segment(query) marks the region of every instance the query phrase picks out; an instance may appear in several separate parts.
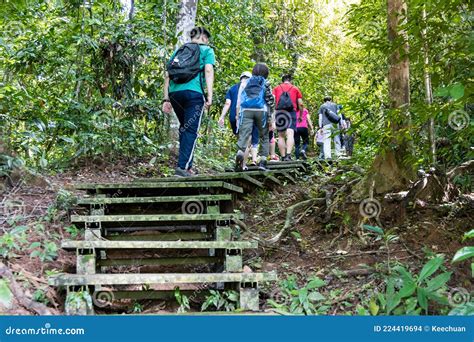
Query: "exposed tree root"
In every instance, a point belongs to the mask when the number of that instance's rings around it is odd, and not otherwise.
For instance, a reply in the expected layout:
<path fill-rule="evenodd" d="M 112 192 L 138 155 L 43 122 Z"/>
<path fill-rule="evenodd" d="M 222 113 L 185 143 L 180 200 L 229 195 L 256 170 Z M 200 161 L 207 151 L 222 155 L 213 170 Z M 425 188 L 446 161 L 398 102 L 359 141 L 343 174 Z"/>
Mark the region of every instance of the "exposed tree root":
<path fill-rule="evenodd" d="M 57 315 L 58 313 L 56 310 L 48 308 L 43 304 L 33 301 L 31 298 L 27 297 L 22 288 L 16 281 L 11 270 L 7 267 L 4 263 L 0 262 L 0 276 L 8 280 L 9 287 L 13 295 L 20 305 L 32 312 L 34 312 L 39 315 Z"/>
<path fill-rule="evenodd" d="M 283 227 L 276 235 L 269 239 L 263 239 L 257 234 L 249 231 L 244 223 L 239 220 L 235 221 L 239 226 L 252 236 L 252 239 L 256 240 L 264 246 L 270 246 L 275 244 L 280 241 L 281 238 L 286 235 L 286 234 L 293 224 L 293 219 L 295 211 L 303 208 L 307 208 L 315 204 L 320 203 L 324 203 L 326 199 L 320 198 L 315 198 L 307 200 L 294 204 L 286 209 L 286 217 L 285 222 Z"/>

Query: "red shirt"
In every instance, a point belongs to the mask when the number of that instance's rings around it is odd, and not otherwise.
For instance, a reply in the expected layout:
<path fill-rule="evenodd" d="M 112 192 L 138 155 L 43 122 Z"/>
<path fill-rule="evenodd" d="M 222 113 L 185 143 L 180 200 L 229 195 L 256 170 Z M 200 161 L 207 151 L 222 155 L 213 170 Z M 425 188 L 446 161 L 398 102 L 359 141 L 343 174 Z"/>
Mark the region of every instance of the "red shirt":
<path fill-rule="evenodd" d="M 278 105 L 280 98 L 281 94 L 286 91 L 288 92 L 292 101 L 294 108 L 295 112 L 298 109 L 297 102 L 298 99 L 302 98 L 302 94 L 298 87 L 295 86 L 289 83 L 283 83 L 273 89 L 273 95 L 275 96 L 275 100 L 276 106 Z"/>

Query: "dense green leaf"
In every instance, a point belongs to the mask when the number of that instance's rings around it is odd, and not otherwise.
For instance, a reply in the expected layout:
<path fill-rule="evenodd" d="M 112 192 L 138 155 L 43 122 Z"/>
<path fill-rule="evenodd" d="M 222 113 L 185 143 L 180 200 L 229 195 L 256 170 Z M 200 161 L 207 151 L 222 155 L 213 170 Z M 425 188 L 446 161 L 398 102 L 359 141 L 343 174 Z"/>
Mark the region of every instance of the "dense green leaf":
<path fill-rule="evenodd" d="M 459 262 L 474 257 L 474 246 L 470 246 L 468 247 L 464 247 L 458 250 L 454 256 L 452 260 L 452 262 Z"/>
<path fill-rule="evenodd" d="M 429 292 L 436 291 L 447 283 L 451 277 L 452 272 L 445 272 L 441 274 L 428 281 L 426 290 Z"/>
<path fill-rule="evenodd" d="M 436 257 L 428 261 L 422 269 L 418 277 L 418 284 L 419 284 L 424 280 L 430 276 L 437 271 L 444 261 L 444 257 Z"/>
<path fill-rule="evenodd" d="M 364 223 L 363 228 L 369 231 L 371 231 L 381 235 L 385 234 L 384 233 L 383 229 L 377 226 L 373 226 L 365 224 Z"/>
<path fill-rule="evenodd" d="M 418 288 L 417 291 L 417 295 L 418 303 L 420 306 L 425 312 L 426 313 L 428 309 L 428 300 L 426 292 L 423 288 Z"/>
<path fill-rule="evenodd" d="M 312 279 L 311 279 L 308 283 L 306 287 L 309 290 L 316 288 L 318 288 L 326 285 L 326 282 L 323 280 L 317 277 L 316 277 Z"/>
<path fill-rule="evenodd" d="M 308 299 L 311 301 L 316 301 L 325 300 L 325 297 L 320 293 L 316 291 L 313 291 L 309 294 Z"/>
<path fill-rule="evenodd" d="M 474 229 L 470 230 L 470 231 L 465 233 L 463 237 L 463 240 L 474 238 Z"/>

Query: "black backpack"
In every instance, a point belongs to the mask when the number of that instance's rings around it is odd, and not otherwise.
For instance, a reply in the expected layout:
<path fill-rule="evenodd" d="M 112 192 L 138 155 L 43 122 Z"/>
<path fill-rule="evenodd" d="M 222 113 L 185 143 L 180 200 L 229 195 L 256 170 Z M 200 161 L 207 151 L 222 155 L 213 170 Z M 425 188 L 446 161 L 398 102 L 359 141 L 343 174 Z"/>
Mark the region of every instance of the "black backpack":
<path fill-rule="evenodd" d="M 332 111 L 327 107 L 324 108 L 324 113 L 325 115 L 331 123 L 339 123 L 339 122 L 341 119 L 337 114 Z"/>
<path fill-rule="evenodd" d="M 293 102 L 292 101 L 289 92 L 292 88 L 292 86 L 288 91 L 284 91 L 281 95 L 279 99 L 278 103 L 276 107 L 277 110 L 282 110 L 290 112 L 293 112 L 294 110 Z"/>
<path fill-rule="evenodd" d="M 186 43 L 178 49 L 172 60 L 170 60 L 167 66 L 167 70 L 170 78 L 173 82 L 179 84 L 186 83 L 190 81 L 198 75 L 202 70 L 200 66 L 200 48 L 199 44 L 195 43 Z"/>

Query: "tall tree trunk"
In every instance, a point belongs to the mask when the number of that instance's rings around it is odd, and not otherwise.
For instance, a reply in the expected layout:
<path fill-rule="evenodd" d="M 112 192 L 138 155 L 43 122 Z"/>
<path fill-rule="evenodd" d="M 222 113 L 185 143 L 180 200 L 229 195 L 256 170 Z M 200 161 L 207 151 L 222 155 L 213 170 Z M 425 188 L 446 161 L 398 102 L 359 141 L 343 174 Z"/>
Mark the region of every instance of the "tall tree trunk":
<path fill-rule="evenodd" d="M 425 95 L 426 102 L 430 108 L 433 101 L 431 78 L 429 70 L 430 63 L 429 56 L 429 48 L 427 40 L 427 19 L 426 10 L 424 7 L 422 13 L 423 24 L 423 28 L 421 32 L 423 43 L 424 67 L 424 73 Z M 432 115 L 430 116 L 428 129 L 430 146 L 430 160 L 433 166 L 436 164 L 436 152 L 435 137 L 434 116 Z"/>
<path fill-rule="evenodd" d="M 125 15 L 127 20 L 132 20 L 133 18 L 135 7 L 135 1 L 133 0 L 120 0 L 121 6 L 121 10 L 124 15 Z"/>
<path fill-rule="evenodd" d="M 178 37 L 178 46 L 179 46 L 190 41 L 189 33 L 195 25 L 197 10 L 198 0 L 180 0 L 180 4 L 179 8 L 177 24 L 176 29 L 176 34 Z"/>
<path fill-rule="evenodd" d="M 178 36 L 177 47 L 178 47 L 190 41 L 190 37 L 189 32 L 195 27 L 195 23 L 197 11 L 198 0 L 180 0 L 179 10 L 177 19 L 176 32 L 176 36 Z M 170 120 L 170 124 L 169 125 L 170 129 L 168 133 L 169 141 L 177 141 L 179 134 L 178 130 L 179 128 L 179 123 L 176 116 L 175 115 L 169 116 Z M 171 149 L 170 149 L 173 153 L 176 152 L 176 144 L 173 144 Z"/>
<path fill-rule="evenodd" d="M 366 191 L 371 188 L 376 193 L 382 193 L 404 189 L 415 176 L 413 165 L 409 160 L 412 154 L 412 147 L 408 132 L 410 121 L 409 108 L 410 98 L 408 46 L 406 35 L 399 26 L 406 20 L 407 12 L 406 0 L 387 0 L 388 20 L 388 37 L 391 47 L 391 51 L 388 61 L 388 84 L 391 110 L 390 115 L 390 128 L 392 132 L 391 141 L 387 141 L 381 153 L 376 157 L 363 185 L 365 189 L 359 189 Z"/>

